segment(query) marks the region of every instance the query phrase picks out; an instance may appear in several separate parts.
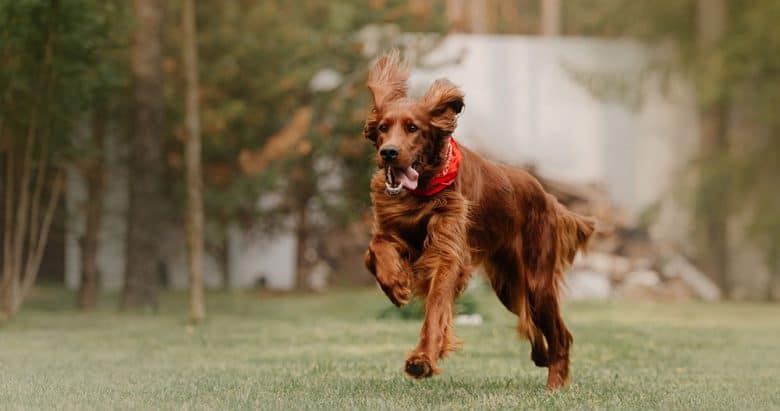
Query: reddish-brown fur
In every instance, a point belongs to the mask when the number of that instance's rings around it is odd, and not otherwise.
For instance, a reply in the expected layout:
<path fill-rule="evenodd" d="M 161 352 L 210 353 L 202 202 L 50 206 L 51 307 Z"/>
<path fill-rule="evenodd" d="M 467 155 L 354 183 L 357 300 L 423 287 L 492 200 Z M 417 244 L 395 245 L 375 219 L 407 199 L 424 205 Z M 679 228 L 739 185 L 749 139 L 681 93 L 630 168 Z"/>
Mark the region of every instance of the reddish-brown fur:
<path fill-rule="evenodd" d="M 429 197 L 416 197 L 406 191 L 392 197 L 385 191 L 385 161 L 377 155 L 379 169 L 371 181 L 371 195 L 374 211 L 374 232 L 365 257 L 366 265 L 391 301 L 399 306 L 408 302 L 412 293 L 425 299 L 425 316 L 418 345 L 406 359 L 405 372 L 416 378 L 429 377 L 439 372 L 437 361 L 460 346 L 460 340 L 453 335 L 453 302 L 465 288 L 471 272 L 477 266 L 483 266 L 494 290 L 504 306 L 519 317 L 518 330 L 532 345 L 531 357 L 537 366 L 548 368 L 547 388 L 556 389 L 565 385 L 569 378 L 569 350 L 573 340 L 561 317 L 558 299 L 558 290 L 564 270 L 579 249 L 583 249 L 594 229 L 594 222 L 567 210 L 542 188 L 538 181 L 525 171 L 493 163 L 462 146 L 462 161 L 454 184 Z M 396 52 L 379 59 L 369 75 L 369 87 L 375 100 L 363 132 L 378 148 L 391 144 L 399 147 L 399 154 L 392 164 L 400 169 L 414 164 L 420 175 L 418 188 L 425 187 L 443 167 L 448 138 L 455 130 L 465 95 L 446 79 L 437 80 L 420 100 L 408 99 L 406 84 L 408 72 L 398 59 Z"/>

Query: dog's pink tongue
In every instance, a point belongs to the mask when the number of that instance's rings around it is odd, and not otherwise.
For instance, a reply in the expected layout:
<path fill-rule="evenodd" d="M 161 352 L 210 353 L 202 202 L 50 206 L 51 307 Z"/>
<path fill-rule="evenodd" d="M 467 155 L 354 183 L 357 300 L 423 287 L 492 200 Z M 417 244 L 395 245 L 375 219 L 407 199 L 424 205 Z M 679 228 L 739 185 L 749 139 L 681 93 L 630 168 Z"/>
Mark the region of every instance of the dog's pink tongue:
<path fill-rule="evenodd" d="M 403 170 L 399 169 L 395 169 L 396 173 L 396 178 L 400 184 L 400 185 L 409 190 L 413 190 L 417 188 L 419 173 L 411 167 L 406 168 L 408 169 Z"/>

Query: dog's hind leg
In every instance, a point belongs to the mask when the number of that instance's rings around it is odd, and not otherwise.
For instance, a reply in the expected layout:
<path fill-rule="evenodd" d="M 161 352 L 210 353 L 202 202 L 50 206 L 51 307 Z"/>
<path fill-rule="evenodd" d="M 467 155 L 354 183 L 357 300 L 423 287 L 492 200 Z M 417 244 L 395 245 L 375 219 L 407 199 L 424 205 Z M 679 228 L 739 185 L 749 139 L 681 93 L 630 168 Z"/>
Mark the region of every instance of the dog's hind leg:
<path fill-rule="evenodd" d="M 548 375 L 547 388 L 552 390 L 560 388 L 568 384 L 569 380 L 569 351 L 574 339 L 566 326 L 561 316 L 557 293 L 551 288 L 545 287 L 531 292 L 532 308 L 534 320 L 544 335 L 548 350 Z"/>
<path fill-rule="evenodd" d="M 525 280 L 522 273 L 522 261 L 521 242 L 518 238 L 515 243 L 509 248 L 496 253 L 485 262 L 485 271 L 498 298 L 507 309 L 518 316 L 518 332 L 531 343 L 531 358 L 538 367 L 547 367 L 549 363 L 547 347 L 543 335 L 534 321 L 529 303 Z"/>
<path fill-rule="evenodd" d="M 532 222 L 526 226 L 529 230 L 525 233 L 524 238 L 533 238 L 534 242 L 525 242 L 523 249 L 523 259 L 528 303 L 533 322 L 543 334 L 547 345 L 547 359 L 548 373 L 547 388 L 552 390 L 564 387 L 569 381 L 569 354 L 573 339 L 562 318 L 559 302 L 558 288 L 563 276 L 558 244 L 556 240 L 556 226 L 547 222 Z"/>

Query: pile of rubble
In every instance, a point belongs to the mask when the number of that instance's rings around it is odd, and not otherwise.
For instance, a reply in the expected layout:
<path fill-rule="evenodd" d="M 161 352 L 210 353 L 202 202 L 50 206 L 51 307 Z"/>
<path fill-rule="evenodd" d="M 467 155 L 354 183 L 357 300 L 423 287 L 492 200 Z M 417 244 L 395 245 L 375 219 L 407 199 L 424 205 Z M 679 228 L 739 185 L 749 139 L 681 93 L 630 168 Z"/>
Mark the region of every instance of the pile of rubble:
<path fill-rule="evenodd" d="M 572 267 L 566 274 L 566 284 L 563 290 L 564 297 L 570 299 L 605 299 L 612 298 L 630 300 L 663 300 L 682 301 L 692 299 L 715 300 L 720 299 L 720 290 L 712 281 L 681 255 L 670 252 L 660 252 L 649 258 L 632 258 L 621 255 L 595 251 L 577 257 Z"/>
<path fill-rule="evenodd" d="M 597 186 L 572 185 L 547 179 L 540 178 L 547 191 L 554 195 L 565 205 L 574 211 L 597 218 L 597 231 L 590 243 L 588 253 L 579 255 L 566 275 L 566 284 L 562 291 L 564 298 L 580 300 L 587 299 L 663 300 L 679 301 L 692 299 L 715 300 L 720 298 L 720 289 L 689 260 L 669 247 L 653 240 L 646 229 L 632 225 L 618 207 L 608 200 L 604 190 Z"/>

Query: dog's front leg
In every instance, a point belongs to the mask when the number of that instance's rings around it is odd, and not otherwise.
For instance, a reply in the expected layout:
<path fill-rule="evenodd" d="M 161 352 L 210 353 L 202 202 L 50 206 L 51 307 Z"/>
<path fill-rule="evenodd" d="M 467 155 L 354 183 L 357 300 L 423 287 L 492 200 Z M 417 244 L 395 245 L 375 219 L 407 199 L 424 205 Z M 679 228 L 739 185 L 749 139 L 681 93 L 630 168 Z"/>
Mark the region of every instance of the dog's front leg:
<path fill-rule="evenodd" d="M 400 251 L 404 249 L 405 245 L 400 239 L 381 234 L 374 234 L 364 257 L 365 266 L 375 277 L 380 286 L 392 303 L 399 307 L 408 303 L 411 295 L 410 287 L 411 279 L 411 269 L 409 261 L 402 257 Z"/>
<path fill-rule="evenodd" d="M 467 270 L 466 236 L 463 217 L 436 214 L 432 217 L 428 225 L 428 236 L 423 254 L 415 263 L 414 271 L 419 275 L 427 276 L 427 290 L 425 304 L 425 316 L 418 345 L 409 355 L 405 364 L 405 372 L 415 378 L 426 378 L 438 373 L 437 361 L 448 353 L 460 347 L 460 340 L 455 337 L 452 330 L 453 304 Z"/>

